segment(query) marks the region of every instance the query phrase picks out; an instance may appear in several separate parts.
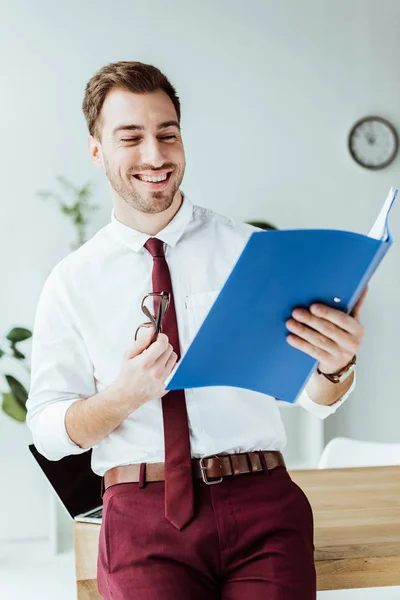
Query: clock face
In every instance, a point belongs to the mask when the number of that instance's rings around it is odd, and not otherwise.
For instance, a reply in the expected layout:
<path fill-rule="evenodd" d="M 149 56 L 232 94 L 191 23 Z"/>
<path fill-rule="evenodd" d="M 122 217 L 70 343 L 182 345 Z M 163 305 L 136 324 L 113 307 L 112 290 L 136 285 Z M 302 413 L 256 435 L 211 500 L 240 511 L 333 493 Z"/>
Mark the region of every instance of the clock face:
<path fill-rule="evenodd" d="M 369 169 L 380 169 L 389 165 L 394 159 L 398 150 L 398 136 L 393 126 L 387 121 L 379 117 L 370 116 L 360 120 L 353 127 L 349 135 L 349 151 L 356 162 L 362 166 Z"/>

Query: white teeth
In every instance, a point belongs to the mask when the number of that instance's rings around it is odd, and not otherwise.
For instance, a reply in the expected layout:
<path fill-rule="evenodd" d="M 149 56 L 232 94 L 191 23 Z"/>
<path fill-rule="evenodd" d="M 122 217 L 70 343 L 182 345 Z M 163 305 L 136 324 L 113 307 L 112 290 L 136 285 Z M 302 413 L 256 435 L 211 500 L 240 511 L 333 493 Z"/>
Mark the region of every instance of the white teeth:
<path fill-rule="evenodd" d="M 165 173 L 165 175 L 157 177 L 151 177 L 143 175 L 138 175 L 138 178 L 143 181 L 147 182 L 151 182 L 155 183 L 159 182 L 164 181 L 167 179 L 167 175 Z"/>

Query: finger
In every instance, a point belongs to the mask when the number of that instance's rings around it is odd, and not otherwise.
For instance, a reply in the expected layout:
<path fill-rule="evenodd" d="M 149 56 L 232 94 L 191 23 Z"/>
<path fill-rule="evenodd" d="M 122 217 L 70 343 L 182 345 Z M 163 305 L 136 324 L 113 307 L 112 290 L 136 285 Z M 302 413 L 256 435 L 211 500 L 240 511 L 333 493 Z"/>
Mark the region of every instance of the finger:
<path fill-rule="evenodd" d="M 138 336 L 137 340 L 135 340 L 131 348 L 127 351 L 125 355 L 127 359 L 131 359 L 140 354 L 150 345 L 154 330 L 152 326 L 149 330 L 143 330 Z"/>
<path fill-rule="evenodd" d="M 174 352 L 172 352 L 165 366 L 165 368 L 168 374 L 172 371 L 176 364 L 177 360 L 177 354 Z"/>
<path fill-rule="evenodd" d="M 288 329 L 298 337 L 315 347 L 325 351 L 332 356 L 338 356 L 341 352 L 341 348 L 333 341 L 321 333 L 312 329 L 306 325 L 300 323 L 293 319 L 290 319 L 287 323 Z"/>
<path fill-rule="evenodd" d="M 168 338 L 165 334 L 159 334 L 156 341 L 149 346 L 146 350 L 144 350 L 141 356 L 143 363 L 144 367 L 149 367 L 164 353 L 167 348 L 169 343 Z"/>
<path fill-rule="evenodd" d="M 346 332 L 358 337 L 362 335 L 362 327 L 356 319 L 349 315 L 337 309 L 321 304 L 314 304 L 310 306 L 310 312 L 317 317 L 322 318 L 332 323 Z"/>
<path fill-rule="evenodd" d="M 354 353 L 358 350 L 359 338 L 353 335 L 348 333 L 336 325 L 329 321 L 316 317 L 306 310 L 302 309 L 296 309 L 292 312 L 296 320 L 295 322 L 299 321 L 324 336 L 330 339 L 341 348 L 349 352 L 354 351 Z M 291 330 L 293 328 L 287 327 Z"/>
<path fill-rule="evenodd" d="M 359 319 L 360 315 L 361 308 L 365 301 L 369 288 L 367 285 L 354 307 L 350 314 L 353 317 L 357 320 Z"/>
<path fill-rule="evenodd" d="M 287 342 L 293 347 L 298 349 L 321 362 L 327 362 L 331 357 L 331 355 L 325 351 L 302 339 L 295 335 L 287 335 Z"/>
<path fill-rule="evenodd" d="M 160 367 L 164 368 L 171 355 L 173 352 L 172 344 L 171 346 L 169 343 L 166 349 L 158 358 L 154 363 L 155 368 L 156 367 Z"/>

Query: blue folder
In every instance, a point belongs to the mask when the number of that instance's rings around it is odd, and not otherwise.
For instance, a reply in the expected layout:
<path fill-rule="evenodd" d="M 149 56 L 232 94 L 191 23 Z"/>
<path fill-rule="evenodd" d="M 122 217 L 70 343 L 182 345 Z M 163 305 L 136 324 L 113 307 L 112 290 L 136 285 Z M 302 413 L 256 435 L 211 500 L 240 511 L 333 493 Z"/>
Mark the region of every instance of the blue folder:
<path fill-rule="evenodd" d="M 294 308 L 300 306 L 308 307 L 316 301 L 350 313 L 365 287 L 393 242 L 388 227 L 388 216 L 398 191 L 392 188 L 374 226 L 368 236 L 339 230 L 289 230 L 253 232 L 226 282 L 189 347 L 167 381 L 166 389 L 170 390 L 212 386 L 232 386 L 261 392 L 288 402 L 294 402 L 318 364 L 315 359 L 288 344 L 286 338 L 289 333 L 286 323 Z"/>

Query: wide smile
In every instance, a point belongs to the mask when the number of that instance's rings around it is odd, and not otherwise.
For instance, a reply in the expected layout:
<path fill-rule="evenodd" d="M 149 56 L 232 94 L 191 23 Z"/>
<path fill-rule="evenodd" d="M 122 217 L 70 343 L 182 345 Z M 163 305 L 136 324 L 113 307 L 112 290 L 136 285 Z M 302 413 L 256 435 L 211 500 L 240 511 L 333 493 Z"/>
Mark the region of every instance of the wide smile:
<path fill-rule="evenodd" d="M 135 179 L 148 189 L 156 191 L 166 188 L 168 184 L 171 177 L 172 171 L 169 172 L 150 176 L 151 175 L 139 174 L 134 175 Z"/>

